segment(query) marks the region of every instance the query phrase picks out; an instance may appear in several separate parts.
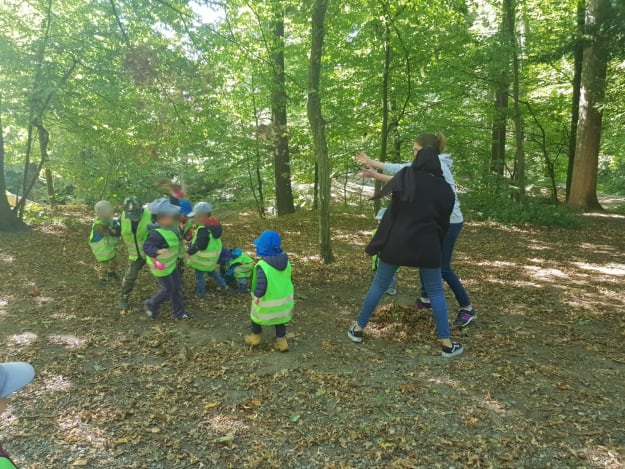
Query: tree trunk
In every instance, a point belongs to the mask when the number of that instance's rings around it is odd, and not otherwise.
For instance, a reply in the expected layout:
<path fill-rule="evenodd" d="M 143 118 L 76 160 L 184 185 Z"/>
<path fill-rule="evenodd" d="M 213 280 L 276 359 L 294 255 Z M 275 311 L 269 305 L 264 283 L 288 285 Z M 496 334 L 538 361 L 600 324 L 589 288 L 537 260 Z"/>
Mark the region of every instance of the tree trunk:
<path fill-rule="evenodd" d="M 381 137 L 379 157 L 379 161 L 383 163 L 387 160 L 388 139 L 389 133 L 389 92 L 390 70 L 391 53 L 390 40 L 391 33 L 390 24 L 391 19 L 388 17 L 384 17 L 384 35 L 383 40 L 384 60 L 382 80 L 381 98 L 382 110 Z M 377 213 L 381 205 L 380 199 L 375 199 L 374 204 L 374 212 Z M 375 188 L 375 193 L 379 192 L 381 185 L 379 181 L 376 181 Z"/>
<path fill-rule="evenodd" d="M 319 213 L 320 235 L 320 257 L 325 264 L 335 261 L 332 251 L 330 221 L 331 189 L 330 184 L 330 170 L 328 148 L 325 133 L 325 122 L 322 115 L 320 94 L 321 64 L 325 32 L 324 23 L 328 0 L 314 0 L 312 11 L 311 46 L 307 112 L 313 138 L 313 144 L 319 171 L 319 202 L 320 208 Z"/>
<path fill-rule="evenodd" d="M 500 49 L 504 58 L 500 64 L 500 69 L 496 81 L 493 121 L 491 139 L 491 159 L 490 168 L 492 173 L 500 177 L 504 175 L 505 163 L 505 151 L 507 130 L 508 108 L 509 99 L 510 79 L 509 74 L 510 58 L 512 51 L 514 35 L 514 16 L 510 15 L 512 0 L 504 0 L 502 7 L 502 22 L 500 30 Z"/>
<path fill-rule="evenodd" d="M 522 199 L 525 195 L 525 172 L 524 132 L 523 119 L 520 105 L 521 93 L 521 47 L 519 47 L 519 41 L 516 36 L 516 0 L 506 0 L 503 5 L 510 9 L 507 13 L 512 34 L 511 42 L 512 48 L 512 67 L 513 89 L 513 118 L 515 130 L 515 157 L 514 164 L 513 179 L 518 188 L 517 199 Z"/>
<path fill-rule="evenodd" d="M 318 210 L 319 206 L 319 169 L 318 164 L 319 163 L 315 162 L 314 167 L 314 175 L 313 198 L 313 210 Z"/>
<path fill-rule="evenodd" d="M 577 129 L 575 156 L 568 205 L 585 210 L 602 210 L 601 206 L 598 201 L 596 188 L 602 125 L 602 106 L 605 95 L 609 37 L 606 30 L 605 25 L 610 16 L 611 5 L 609 0 L 589 0 L 587 5 L 586 20 L 586 33 L 587 41 L 584 46 L 582 64 L 579 115 Z"/>
<path fill-rule="evenodd" d="M 579 110 L 581 86 L 582 63 L 584 47 L 585 11 L 585 0 L 578 0 L 577 9 L 577 27 L 574 50 L 574 68 L 571 110 L 571 116 L 568 155 L 568 161 L 566 187 L 566 200 L 568 201 L 570 193 L 571 183 L 573 173 L 575 154 L 577 130 L 579 115 Z"/>
<path fill-rule="evenodd" d="M 26 229 L 26 225 L 17 217 L 17 213 L 13 211 L 9 203 L 6 193 L 6 184 L 4 167 L 5 151 L 2 120 L 0 114 L 0 231 L 12 232 L 24 230 Z"/>
<path fill-rule="evenodd" d="M 273 17 L 271 26 L 273 39 L 271 54 L 273 70 L 273 84 L 271 96 L 272 106 L 272 118 L 273 140 L 274 172 L 277 215 L 281 216 L 295 212 L 292 192 L 287 117 L 287 97 L 285 85 L 284 34 L 284 12 L 281 1 L 272 1 Z"/>
<path fill-rule="evenodd" d="M 45 168 L 45 173 L 44 171 L 46 181 L 46 185 L 48 198 L 48 205 L 52 205 L 56 204 L 55 190 L 54 185 L 54 181 L 52 172 L 50 168 Z"/>

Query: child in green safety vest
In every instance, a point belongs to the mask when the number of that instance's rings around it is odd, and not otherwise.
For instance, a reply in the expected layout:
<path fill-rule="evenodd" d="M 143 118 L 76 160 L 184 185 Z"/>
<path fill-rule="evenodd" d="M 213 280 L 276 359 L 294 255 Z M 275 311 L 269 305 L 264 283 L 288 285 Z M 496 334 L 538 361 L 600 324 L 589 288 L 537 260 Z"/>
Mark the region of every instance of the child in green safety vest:
<path fill-rule="evenodd" d="M 143 246 L 147 263 L 153 276 L 157 279 L 160 289 L 155 295 L 144 303 L 146 312 L 150 318 L 154 319 L 158 317 L 160 308 L 165 301 L 171 300 L 173 306 L 172 319 L 190 319 L 191 315 L 184 310 L 181 275 L 178 267 L 179 249 L 181 241 L 178 226 L 178 220 L 181 208 L 172 204 L 165 198 L 155 200 L 149 204 L 148 209 L 152 213 L 156 223 L 151 225 L 148 236 Z"/>
<path fill-rule="evenodd" d="M 129 298 L 134 286 L 140 272 L 146 264 L 146 257 L 143 249 L 143 245 L 147 238 L 150 225 L 152 221 L 152 215 L 149 211 L 143 207 L 137 197 L 131 196 L 124 199 L 124 210 L 121 216 L 121 236 L 126 246 L 128 254 L 128 266 L 122 281 L 121 296 L 117 309 L 126 310 L 129 308 Z"/>
<path fill-rule="evenodd" d="M 292 269 L 287 254 L 282 251 L 280 235 L 274 231 L 265 231 L 254 242 L 260 260 L 253 269 L 252 284 L 251 327 L 252 333 L 245 336 L 245 343 L 255 346 L 260 344 L 262 340 L 262 326 L 275 326 L 276 340 L 274 347 L 277 351 L 288 352 L 288 344 L 286 338 L 286 325 L 292 320 L 294 305 L 294 288 L 291 275 Z"/>
<path fill-rule="evenodd" d="M 228 289 L 227 284 L 222 277 L 218 268 L 218 263 L 220 255 L 222 251 L 222 243 L 221 238 L 223 230 L 222 226 L 219 221 L 212 217 L 212 204 L 205 202 L 199 202 L 194 206 L 193 210 L 189 215 L 190 218 L 194 218 L 195 226 L 194 234 L 189 248 L 187 251 L 187 264 L 194 269 L 196 282 L 196 297 L 201 298 L 205 295 L 206 287 L 206 276 L 210 276 L 218 284 L 218 289 L 222 291 Z"/>
<path fill-rule="evenodd" d="M 396 275 L 394 275 L 388 288 L 386 294 L 390 296 L 394 296 L 397 295 L 397 287 L 396 289 L 397 282 Z M 375 217 L 377 221 L 378 225 L 379 225 L 387 209 L 385 208 L 380 208 Z M 372 270 L 375 272 L 378 266 L 378 255 L 372 257 Z M 374 237 L 377 231 L 377 227 L 373 233 Z"/>
<path fill-rule="evenodd" d="M 181 274 L 181 279 L 183 277 L 185 266 L 185 255 L 187 248 L 187 244 L 192 240 L 194 232 L 193 229 L 193 220 L 188 216 L 192 211 L 192 205 L 190 201 L 186 199 L 179 199 L 178 204 L 174 204 L 180 206 L 180 213 L 178 223 L 178 227 L 181 241 L 179 251 L 178 267 Z"/>
<path fill-rule="evenodd" d="M 6 403 L 5 398 L 11 394 L 21 389 L 30 383 L 33 379 L 35 375 L 35 371 L 30 364 L 21 362 L 15 362 L 11 363 L 0 363 L 0 417 L 6 409 Z M 16 469 L 15 465 L 0 445 L 0 469 Z"/>
<path fill-rule="evenodd" d="M 248 282 L 251 279 L 254 267 L 254 260 L 240 248 L 231 249 L 223 248 L 219 260 L 222 276 L 227 284 L 236 286 L 238 294 L 248 294 L 250 290 Z"/>
<path fill-rule="evenodd" d="M 118 266 L 117 261 L 117 251 L 119 242 L 120 230 L 119 224 L 114 218 L 114 207 L 107 201 L 103 200 L 96 203 L 94 207 L 96 217 L 92 225 L 89 240 L 89 245 L 96 260 L 96 269 L 101 284 L 107 284 L 114 280 L 118 280 L 119 278 L 116 271 Z"/>

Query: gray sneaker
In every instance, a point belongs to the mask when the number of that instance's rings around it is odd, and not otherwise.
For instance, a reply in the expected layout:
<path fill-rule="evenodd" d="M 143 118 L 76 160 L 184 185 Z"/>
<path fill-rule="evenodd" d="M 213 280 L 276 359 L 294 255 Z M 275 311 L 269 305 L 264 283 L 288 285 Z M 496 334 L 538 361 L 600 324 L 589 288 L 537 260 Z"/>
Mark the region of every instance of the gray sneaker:
<path fill-rule="evenodd" d="M 117 309 L 122 310 L 127 310 L 130 306 L 128 301 L 126 300 L 120 300 L 117 306 Z"/>

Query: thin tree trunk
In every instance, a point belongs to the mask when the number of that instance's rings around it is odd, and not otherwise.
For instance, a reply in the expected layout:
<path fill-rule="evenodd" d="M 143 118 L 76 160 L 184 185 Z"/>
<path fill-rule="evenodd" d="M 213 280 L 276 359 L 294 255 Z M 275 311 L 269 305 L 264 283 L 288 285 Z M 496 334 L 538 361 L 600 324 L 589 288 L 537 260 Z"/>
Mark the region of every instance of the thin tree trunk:
<path fill-rule="evenodd" d="M 277 215 L 281 216 L 295 212 L 292 190 L 287 120 L 287 97 L 285 84 L 284 33 L 284 12 L 281 1 L 273 1 L 273 18 L 271 27 L 272 31 L 272 47 L 271 54 L 273 69 L 273 84 L 271 96 L 272 104 L 272 119 L 275 187 Z"/>
<path fill-rule="evenodd" d="M 44 174 L 45 174 L 47 194 L 48 196 L 48 204 L 53 206 L 56 202 L 54 182 L 53 176 L 52 172 L 50 168 L 45 168 Z"/>
<path fill-rule="evenodd" d="M 311 45 L 309 79 L 307 112 L 313 138 L 313 144 L 319 170 L 319 191 L 320 207 L 319 214 L 320 236 L 320 257 L 325 264 L 335 261 L 332 251 L 330 220 L 331 193 L 330 180 L 330 170 L 328 148 L 325 133 L 325 122 L 322 115 L 320 92 L 321 70 L 321 65 L 325 32 L 324 23 L 327 8 L 328 0 L 314 0 L 312 10 Z"/>
<path fill-rule="evenodd" d="M 504 175 L 506 155 L 505 149 L 506 145 L 508 111 L 509 103 L 510 81 L 509 73 L 510 61 L 513 46 L 512 41 L 514 37 L 514 17 L 509 14 L 513 9 L 511 5 L 512 0 L 504 0 L 502 7 L 502 22 L 500 32 L 500 38 L 499 51 L 501 51 L 504 58 L 500 63 L 500 69 L 496 80 L 496 84 L 494 104 L 494 111 L 491 138 L 491 159 L 490 168 L 492 173 L 500 177 Z"/>
<path fill-rule="evenodd" d="M 391 33 L 390 24 L 391 18 L 384 16 L 384 34 L 383 41 L 384 59 L 381 94 L 382 100 L 382 114 L 381 137 L 379 157 L 379 161 L 383 163 L 387 161 L 387 156 L 389 129 L 389 92 L 390 70 L 391 55 L 390 38 Z M 374 210 L 376 213 L 380 209 L 381 203 L 380 199 L 375 199 L 374 204 Z M 375 193 L 379 192 L 381 185 L 379 181 L 376 181 L 375 188 Z"/>
<path fill-rule="evenodd" d="M 515 132 L 515 157 L 514 164 L 513 179 L 518 188 L 517 197 L 521 200 L 525 195 L 526 188 L 525 179 L 526 179 L 524 141 L 524 129 L 523 118 L 520 105 L 521 93 L 521 48 L 516 33 L 516 0 L 508 0 L 504 3 L 509 9 L 508 14 L 510 18 L 509 25 L 513 34 L 512 39 L 512 67 L 513 89 L 513 117 Z"/>
<path fill-rule="evenodd" d="M 574 165 L 578 121 L 579 117 L 579 110 L 581 87 L 582 63 L 584 48 L 585 10 L 585 0 L 578 0 L 577 9 L 577 27 L 574 52 L 574 71 L 572 89 L 571 116 L 568 155 L 568 161 L 566 187 L 566 202 L 569 198 Z"/>
<path fill-rule="evenodd" d="M 584 47 L 583 55 L 581 81 L 581 89 L 575 155 L 568 205 L 586 210 L 602 210 L 597 197 L 597 184 L 598 158 L 600 149 L 602 125 L 602 105 L 605 95 L 608 58 L 608 44 L 609 38 L 605 25 L 611 14 L 611 7 L 610 0 L 589 0 L 587 4 L 586 23 L 586 35 L 588 39 Z"/>
<path fill-rule="evenodd" d="M 319 206 L 319 167 L 317 162 L 315 162 L 314 167 L 314 175 L 313 198 L 313 210 L 318 210 Z"/>

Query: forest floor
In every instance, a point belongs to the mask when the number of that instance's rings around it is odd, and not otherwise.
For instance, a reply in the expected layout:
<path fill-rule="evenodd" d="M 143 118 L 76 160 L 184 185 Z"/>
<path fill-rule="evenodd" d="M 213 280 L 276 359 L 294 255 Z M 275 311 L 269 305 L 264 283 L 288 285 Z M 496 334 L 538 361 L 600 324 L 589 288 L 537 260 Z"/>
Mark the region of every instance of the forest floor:
<path fill-rule="evenodd" d="M 255 350 L 242 343 L 248 328 L 249 298 L 211 294 L 204 299 L 187 301 L 194 320 L 173 323 L 165 310 L 158 320 L 150 321 L 138 306 L 157 288 L 148 271 L 141 274 L 133 299 L 135 308 L 122 315 L 116 308 L 119 286 L 99 287 L 86 241 L 89 225 L 75 222 L 43 225 L 24 235 L 0 235 L 0 361 L 24 360 L 34 363 L 38 378 L 11 401 L 0 428 L 0 440 L 23 468 L 206 468 L 210 467 L 341 468 L 483 467 L 506 468 L 620 468 L 625 464 L 625 355 L 621 347 L 625 342 L 625 218 L 617 215 L 590 215 L 584 227 L 572 230 L 505 227 L 494 223 L 468 223 L 460 240 L 455 263 L 479 311 L 477 322 L 456 335 L 467 347 L 462 358 L 442 359 L 430 315 L 406 306 L 415 300 L 416 272 L 403 268 L 399 275 L 399 296 L 387 299 L 374 318 L 363 345 L 350 343 L 345 331 L 357 313 L 373 272 L 363 250 L 373 227 L 373 219 L 357 214 L 336 214 L 333 219 L 336 263 L 323 267 L 316 256 L 317 224 L 308 213 L 262 222 L 251 215 L 223 214 L 225 245 L 251 250 L 250 243 L 263 228 L 278 228 L 293 262 L 297 297 L 297 316 L 288 330 L 290 353 L 272 352 L 270 330 L 265 331 L 266 343 Z M 191 271 L 184 278 L 188 298 L 193 298 Z M 456 306 L 449 296 L 452 315 Z"/>

